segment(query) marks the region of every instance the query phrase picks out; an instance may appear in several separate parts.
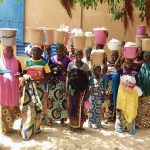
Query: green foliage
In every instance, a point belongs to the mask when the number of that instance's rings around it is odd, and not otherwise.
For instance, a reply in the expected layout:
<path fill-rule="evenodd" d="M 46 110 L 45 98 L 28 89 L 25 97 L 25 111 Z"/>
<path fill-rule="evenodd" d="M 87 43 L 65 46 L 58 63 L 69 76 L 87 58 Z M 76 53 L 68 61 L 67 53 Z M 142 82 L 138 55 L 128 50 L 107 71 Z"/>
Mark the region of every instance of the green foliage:
<path fill-rule="evenodd" d="M 113 20 L 122 20 L 124 18 L 125 14 L 125 0 L 74 0 L 74 3 L 76 3 L 80 4 L 80 6 L 87 9 L 91 8 L 92 9 L 96 9 L 98 4 L 100 4 L 107 3 L 109 12 L 113 15 L 112 16 Z M 139 18 L 142 20 L 140 21 L 144 21 L 145 17 L 145 0 L 133 0 L 132 2 L 132 6 L 133 6 L 139 9 L 140 13 Z"/>
<path fill-rule="evenodd" d="M 2 4 L 4 0 L 0 0 L 0 4 Z"/>
<path fill-rule="evenodd" d="M 137 7 L 139 9 L 140 13 L 139 18 L 142 20 L 140 21 L 144 21 L 145 15 L 145 0 L 134 0 L 135 7 Z"/>

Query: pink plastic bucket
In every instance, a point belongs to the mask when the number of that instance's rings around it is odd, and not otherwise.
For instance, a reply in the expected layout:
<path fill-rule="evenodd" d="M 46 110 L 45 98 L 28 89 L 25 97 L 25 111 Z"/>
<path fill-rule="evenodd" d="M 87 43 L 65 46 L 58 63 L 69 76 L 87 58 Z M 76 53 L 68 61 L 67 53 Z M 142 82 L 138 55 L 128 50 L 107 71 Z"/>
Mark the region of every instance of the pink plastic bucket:
<path fill-rule="evenodd" d="M 138 27 L 137 25 L 136 34 L 137 35 L 145 35 L 146 33 L 146 26 L 144 25 L 139 25 Z"/>
<path fill-rule="evenodd" d="M 137 47 L 124 47 L 124 57 L 130 59 L 135 59 L 136 58 L 138 54 L 138 50 Z"/>
<path fill-rule="evenodd" d="M 84 108 L 87 109 L 91 108 L 91 103 L 87 100 L 85 101 L 84 102 Z"/>
<path fill-rule="evenodd" d="M 93 30 L 93 32 L 95 36 L 95 44 L 106 44 L 106 40 L 108 36 L 108 30 Z"/>

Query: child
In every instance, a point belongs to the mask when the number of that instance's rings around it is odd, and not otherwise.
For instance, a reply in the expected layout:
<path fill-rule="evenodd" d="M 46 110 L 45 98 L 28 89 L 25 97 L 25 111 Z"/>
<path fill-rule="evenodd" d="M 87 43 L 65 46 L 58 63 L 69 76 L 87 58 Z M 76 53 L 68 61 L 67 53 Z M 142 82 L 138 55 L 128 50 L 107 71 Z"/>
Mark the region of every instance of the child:
<path fill-rule="evenodd" d="M 71 44 L 71 47 L 69 57 L 71 61 L 75 61 L 75 49 L 73 44 Z"/>
<path fill-rule="evenodd" d="M 107 62 L 107 63 L 106 67 L 103 68 L 105 68 L 107 73 L 106 74 L 104 77 L 104 82 L 105 94 L 103 106 L 104 110 L 104 118 L 106 119 L 105 123 L 108 123 L 109 121 L 113 121 L 115 116 L 116 106 L 116 99 L 118 90 L 119 82 L 119 75 L 117 71 L 118 70 L 119 70 L 121 65 L 120 64 L 120 58 L 118 52 L 119 51 L 116 51 L 112 52 L 111 56 L 111 60 Z"/>
<path fill-rule="evenodd" d="M 91 57 L 92 48 L 86 48 L 85 50 L 85 54 L 86 56 L 81 60 L 88 65 L 90 70 L 92 70 L 92 68 L 91 59 L 90 61 Z M 91 73 L 90 74 L 91 76 Z"/>
<path fill-rule="evenodd" d="M 141 91 L 136 85 L 135 87 L 137 80 L 137 71 L 136 73 L 133 69 L 133 60 L 131 59 L 125 59 L 123 70 L 122 68 L 119 72 L 122 77 L 121 78 L 121 79 L 118 92 L 117 100 L 117 104 L 116 119 L 115 128 L 117 132 L 124 132 L 126 131 L 130 133 L 130 134 L 134 134 L 136 133 L 135 126 L 135 118 L 137 114 L 138 101 L 138 97 L 142 95 L 141 92 Z"/>
<path fill-rule="evenodd" d="M 93 69 L 93 75 L 91 77 L 89 85 L 90 96 L 89 99 L 91 103 L 91 108 L 89 110 L 89 127 L 100 128 L 101 124 L 101 108 L 103 100 L 103 76 L 101 72 L 101 67 L 99 66 L 94 66 Z"/>

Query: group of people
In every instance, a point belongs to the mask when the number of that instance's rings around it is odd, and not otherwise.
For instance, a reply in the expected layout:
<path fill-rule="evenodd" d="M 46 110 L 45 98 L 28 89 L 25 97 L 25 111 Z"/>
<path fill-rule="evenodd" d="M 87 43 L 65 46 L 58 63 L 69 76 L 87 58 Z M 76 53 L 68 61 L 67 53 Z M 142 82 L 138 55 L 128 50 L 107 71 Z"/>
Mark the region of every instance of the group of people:
<path fill-rule="evenodd" d="M 41 46 L 37 45 L 33 45 L 28 59 L 26 60 L 22 69 L 20 62 L 15 58 L 12 46 L 5 46 L 1 52 L 0 67 L 0 127 L 1 132 L 8 135 L 14 132 L 13 127 L 14 120 L 21 118 L 21 123 L 20 132 L 24 140 L 28 140 L 33 134 L 41 132 L 40 128 L 40 124 L 51 125 L 56 121 L 60 121 L 60 124 L 64 126 L 69 118 L 69 129 L 72 131 L 80 131 L 84 130 L 83 125 L 88 118 L 88 124 L 90 128 L 100 128 L 102 119 L 107 124 L 110 122 L 115 122 L 115 130 L 118 132 L 128 132 L 131 134 L 136 134 L 135 126 L 138 125 L 138 120 L 136 124 L 138 113 L 138 106 L 138 102 L 143 103 L 143 101 L 150 101 L 150 82 L 149 78 L 150 74 L 150 52 L 140 52 L 138 56 L 134 60 L 125 58 L 116 51 L 112 51 L 110 60 L 107 59 L 107 55 L 105 53 L 103 65 L 98 66 L 92 65 L 90 53 L 91 54 L 92 49 L 88 47 L 85 51 L 85 59 L 82 50 L 80 51 L 75 50 L 72 45 L 69 52 L 64 45 L 58 45 L 57 50 L 57 55 L 53 56 L 50 56 L 51 46 L 47 45 Z M 124 85 L 123 82 L 125 76 L 131 76 L 135 82 L 132 84 Z M 150 127 L 150 122 L 146 122 L 144 126 Z"/>

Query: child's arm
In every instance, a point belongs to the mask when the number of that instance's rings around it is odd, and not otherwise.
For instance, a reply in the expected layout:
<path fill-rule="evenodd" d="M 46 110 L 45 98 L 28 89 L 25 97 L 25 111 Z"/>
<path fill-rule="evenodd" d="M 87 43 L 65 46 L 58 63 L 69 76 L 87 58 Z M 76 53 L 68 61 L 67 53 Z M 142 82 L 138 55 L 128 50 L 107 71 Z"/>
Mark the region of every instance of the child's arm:
<path fill-rule="evenodd" d="M 120 70 L 122 65 L 124 61 L 124 58 L 121 56 L 123 55 L 119 56 L 115 63 L 115 67 L 118 72 Z"/>

